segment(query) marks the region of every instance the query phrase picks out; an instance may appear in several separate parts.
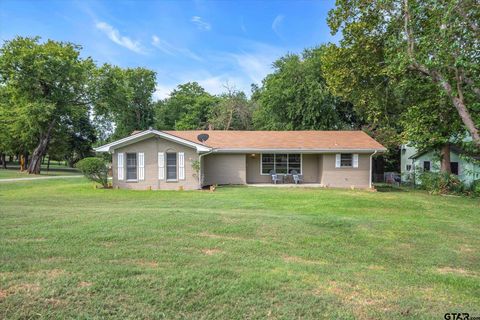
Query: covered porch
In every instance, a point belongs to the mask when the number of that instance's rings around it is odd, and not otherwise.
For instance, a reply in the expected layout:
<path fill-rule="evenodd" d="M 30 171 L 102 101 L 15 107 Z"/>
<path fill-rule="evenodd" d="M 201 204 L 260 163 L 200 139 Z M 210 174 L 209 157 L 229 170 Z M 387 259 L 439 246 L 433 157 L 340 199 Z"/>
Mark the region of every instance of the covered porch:
<path fill-rule="evenodd" d="M 368 188 L 370 184 L 370 153 L 356 154 L 341 154 L 351 156 L 346 164 L 340 163 L 339 154 L 333 153 L 287 153 L 283 152 L 271 153 L 255 153 L 220 153 L 207 155 L 202 163 L 204 178 L 203 185 L 241 184 L 262 187 L 268 186 L 289 187 L 317 187 Z M 292 172 L 301 175 L 302 179 L 301 183 L 295 185 Z M 272 171 L 283 178 L 275 185 L 272 180 Z"/>

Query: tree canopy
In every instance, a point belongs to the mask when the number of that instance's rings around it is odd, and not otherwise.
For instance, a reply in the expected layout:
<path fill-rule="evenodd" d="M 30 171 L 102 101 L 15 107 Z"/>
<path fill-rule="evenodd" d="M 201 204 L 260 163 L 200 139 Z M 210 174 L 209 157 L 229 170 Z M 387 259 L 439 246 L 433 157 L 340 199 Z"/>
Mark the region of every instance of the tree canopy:
<path fill-rule="evenodd" d="M 2 114 L 10 114 L 9 118 L 12 120 L 7 129 L 18 138 L 25 148 L 35 144 L 28 170 L 29 173 L 39 173 L 42 158 L 45 154 L 53 132 L 60 124 L 80 114 L 88 113 L 88 103 L 86 86 L 93 63 L 91 59 L 84 59 L 79 56 L 81 47 L 67 42 L 47 41 L 41 44 L 38 38 L 28 38 L 18 37 L 10 41 L 6 41 L 0 49 L 0 81 L 8 98 L 8 103 L 2 104 Z"/>
<path fill-rule="evenodd" d="M 253 116 L 254 126 L 259 129 L 278 130 L 304 130 L 308 129 L 329 130 L 353 128 L 358 127 L 359 120 L 353 109 L 352 105 L 333 95 L 328 89 L 321 66 L 321 57 L 324 47 L 304 51 L 302 55 L 289 54 L 274 62 L 274 72 L 265 78 L 261 87 L 256 94 L 259 105 Z"/>
<path fill-rule="evenodd" d="M 455 113 L 462 123 L 464 130 L 469 132 L 477 146 L 480 146 L 480 137 L 478 131 L 480 120 L 479 100 L 480 96 L 480 48 L 479 25 L 480 9 L 476 0 L 450 1 L 441 2 L 430 0 L 376 1 L 362 0 L 356 1 L 338 0 L 335 8 L 330 12 L 328 21 L 333 33 L 341 32 L 343 37 L 338 47 L 332 46 L 333 55 L 325 59 L 341 60 L 343 64 L 343 75 L 339 75 L 339 80 L 329 79 L 331 86 L 345 92 L 335 81 L 343 83 L 353 74 L 355 79 L 363 79 L 367 82 L 352 82 L 351 87 L 361 96 L 371 91 L 361 89 L 368 81 L 368 72 L 371 72 L 374 91 L 399 79 L 412 78 L 413 74 L 424 77 L 438 88 L 438 92 L 449 100 L 449 104 L 441 103 L 437 107 L 444 107 Z M 396 109 L 388 103 L 384 103 L 385 115 Z M 417 92 L 425 88 L 422 84 L 411 88 Z M 378 92 L 389 96 L 390 90 L 385 89 Z M 350 62 L 351 72 L 346 72 L 345 68 Z"/>

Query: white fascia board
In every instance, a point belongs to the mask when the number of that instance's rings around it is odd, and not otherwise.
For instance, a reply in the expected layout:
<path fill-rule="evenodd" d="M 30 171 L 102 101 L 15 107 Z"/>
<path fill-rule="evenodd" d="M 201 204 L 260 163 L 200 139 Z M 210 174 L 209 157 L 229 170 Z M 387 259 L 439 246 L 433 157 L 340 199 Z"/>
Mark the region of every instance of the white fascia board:
<path fill-rule="evenodd" d="M 336 153 L 340 152 L 357 153 L 374 153 L 372 152 L 380 153 L 386 151 L 386 149 L 261 149 L 257 148 L 255 149 L 214 149 L 213 152 L 218 153 L 281 153 L 325 153 Z"/>
<path fill-rule="evenodd" d="M 203 145 L 195 143 L 161 131 L 150 129 L 113 142 L 93 149 L 97 152 L 110 152 L 117 148 L 131 144 L 145 139 L 151 137 L 158 136 L 177 143 L 194 148 L 198 152 L 206 152 L 212 149 Z"/>

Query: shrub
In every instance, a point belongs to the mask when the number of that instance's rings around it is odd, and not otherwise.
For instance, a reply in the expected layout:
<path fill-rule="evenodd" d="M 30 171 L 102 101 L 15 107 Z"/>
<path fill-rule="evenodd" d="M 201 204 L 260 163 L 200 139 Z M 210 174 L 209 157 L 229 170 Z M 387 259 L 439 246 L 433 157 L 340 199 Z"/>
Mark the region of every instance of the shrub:
<path fill-rule="evenodd" d="M 108 188 L 108 168 L 106 163 L 103 159 L 95 157 L 89 157 L 81 160 L 76 165 L 79 170 L 90 180 L 101 184 L 104 188 Z"/>
<path fill-rule="evenodd" d="M 480 196 L 480 179 L 477 179 L 472 182 L 469 187 L 469 190 L 473 195 Z"/>
<path fill-rule="evenodd" d="M 449 194 L 461 194 L 465 192 L 466 188 L 463 182 L 455 175 L 447 173 L 429 172 L 424 172 L 419 175 L 419 179 L 421 183 L 421 188 L 422 188 L 432 193 Z"/>

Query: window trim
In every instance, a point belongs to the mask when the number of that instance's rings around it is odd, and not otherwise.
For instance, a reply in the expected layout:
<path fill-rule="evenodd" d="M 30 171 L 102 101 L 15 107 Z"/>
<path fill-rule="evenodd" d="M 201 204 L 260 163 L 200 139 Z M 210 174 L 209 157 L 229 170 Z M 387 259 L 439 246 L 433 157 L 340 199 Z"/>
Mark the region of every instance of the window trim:
<path fill-rule="evenodd" d="M 299 174 L 302 175 L 303 173 L 303 154 L 301 153 L 285 153 L 281 152 L 283 153 L 264 153 L 267 154 L 272 154 L 274 155 L 274 159 L 273 163 L 274 165 L 274 169 L 273 169 L 275 172 L 276 162 L 276 155 L 279 154 L 286 154 L 287 156 L 287 175 L 290 168 L 289 167 L 289 155 L 291 154 L 300 155 L 300 170 Z M 263 176 L 268 176 L 271 174 L 269 173 L 263 173 L 263 153 L 261 153 L 260 156 L 260 175 Z M 284 175 L 286 174 L 282 174 L 280 175 Z"/>
<path fill-rule="evenodd" d="M 128 182 L 138 182 L 139 180 L 139 172 L 138 157 L 138 153 L 136 152 L 125 152 L 125 164 L 124 168 L 125 172 L 125 181 Z M 136 179 L 128 179 L 128 155 L 130 154 L 134 154 L 135 155 L 136 163 L 135 161 L 136 175 Z"/>
<path fill-rule="evenodd" d="M 178 152 L 167 152 L 169 151 L 165 152 L 165 175 L 165 181 L 168 182 L 177 182 L 179 181 L 178 176 L 178 168 L 179 170 L 178 161 Z M 169 168 L 168 161 L 168 154 L 175 154 L 175 174 L 176 178 L 174 179 L 168 179 L 168 166 Z"/>

